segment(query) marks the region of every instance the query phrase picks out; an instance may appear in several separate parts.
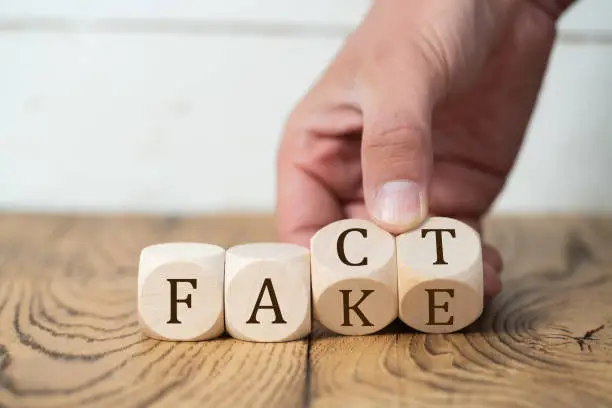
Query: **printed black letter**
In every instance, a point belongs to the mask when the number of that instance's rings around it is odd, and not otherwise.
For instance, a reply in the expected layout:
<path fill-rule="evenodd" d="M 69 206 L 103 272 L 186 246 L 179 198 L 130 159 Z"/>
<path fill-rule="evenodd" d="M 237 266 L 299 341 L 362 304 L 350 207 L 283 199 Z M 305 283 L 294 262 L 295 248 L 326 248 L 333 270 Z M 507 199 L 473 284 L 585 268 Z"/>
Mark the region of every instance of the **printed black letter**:
<path fill-rule="evenodd" d="M 270 278 L 266 278 L 263 284 L 254 308 L 250 318 L 246 323 L 249 324 L 259 324 L 259 321 L 257 321 L 257 313 L 259 309 L 273 309 L 275 314 L 275 320 L 271 323 L 276 324 L 286 324 L 287 322 L 283 319 L 272 282 Z M 272 304 L 269 306 L 263 306 L 260 304 L 262 300 L 264 293 L 267 289 L 270 294 L 270 299 Z"/>
<path fill-rule="evenodd" d="M 422 229 L 422 238 L 426 238 L 426 234 L 434 230 L 435 234 L 437 253 L 437 259 L 434 265 L 443 264 L 447 264 L 444 259 L 442 240 L 442 232 L 449 232 L 452 238 L 456 237 L 455 229 Z"/>
<path fill-rule="evenodd" d="M 434 300 L 434 296 L 435 292 L 445 292 L 449 294 L 452 299 L 454 296 L 454 289 L 424 289 L 428 292 L 429 300 L 429 320 L 427 325 L 452 325 L 454 321 L 454 316 L 451 315 L 447 322 L 435 322 L 435 309 L 438 308 L 442 309 L 446 312 L 448 312 L 449 306 L 448 302 L 446 302 L 441 305 L 436 305 Z"/>
<path fill-rule="evenodd" d="M 177 299 L 177 283 L 188 283 L 194 288 L 192 289 L 197 289 L 197 279 L 172 279 L 168 278 L 167 280 L 170 284 L 171 293 L 170 300 L 170 318 L 167 322 L 167 324 L 181 324 L 177 317 L 177 304 L 181 302 L 186 304 L 188 308 L 191 308 L 191 295 L 187 295 L 187 297 L 183 299 Z"/>
<path fill-rule="evenodd" d="M 358 307 L 374 290 L 362 290 L 362 296 L 360 300 L 356 302 L 353 306 L 349 306 L 349 298 L 351 290 L 340 290 L 343 296 L 343 300 L 344 320 L 342 326 L 353 326 L 350 322 L 350 315 L 349 317 L 350 310 L 353 310 L 359 317 L 362 321 L 362 326 L 375 326 L 368 321 L 366 317 L 363 313 Z"/>
<path fill-rule="evenodd" d="M 358 263 L 352 263 L 346 259 L 346 255 L 344 249 L 344 242 L 348 234 L 353 231 L 358 232 L 365 238 L 367 238 L 367 230 L 360 228 L 351 228 L 341 233 L 338 238 L 337 245 L 337 252 L 340 259 L 344 264 L 351 266 L 361 266 L 369 264 L 366 256 Z"/>

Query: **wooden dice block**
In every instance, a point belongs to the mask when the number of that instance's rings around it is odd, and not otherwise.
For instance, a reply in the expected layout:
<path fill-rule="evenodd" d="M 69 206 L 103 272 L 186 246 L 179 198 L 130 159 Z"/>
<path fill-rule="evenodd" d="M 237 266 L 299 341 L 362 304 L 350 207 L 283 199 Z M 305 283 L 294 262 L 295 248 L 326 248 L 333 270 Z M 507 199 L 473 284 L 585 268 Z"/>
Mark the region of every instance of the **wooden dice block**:
<path fill-rule="evenodd" d="M 241 340 L 261 342 L 277 342 L 295 340 L 309 335 L 311 328 L 310 258 L 308 249 L 296 245 L 279 243 L 256 243 L 236 246 L 228 249 L 226 259 L 225 302 L 227 332 L 233 337 Z"/>
<path fill-rule="evenodd" d="M 394 237 L 373 223 L 363 220 L 350 219 L 335 222 L 319 230 L 311 239 L 312 288 L 315 318 L 327 328 L 337 333 L 348 335 L 363 335 L 373 333 L 385 327 L 397 317 L 397 273 Z"/>
<path fill-rule="evenodd" d="M 220 335 L 224 330 L 223 280 L 224 276 L 225 250 L 215 245 L 192 243 L 167 243 L 146 247 L 141 251 L 138 279 L 138 312 L 140 325 L 145 335 L 162 340 L 190 341 L 210 339 Z"/>
<path fill-rule="evenodd" d="M 408 325 L 420 331 L 431 333 L 447 333 L 459 330 L 474 322 L 481 314 L 483 309 L 483 274 L 481 241 L 478 233 L 466 224 L 454 219 L 439 217 L 433 217 L 426 221 L 419 229 L 400 235 L 396 239 L 398 270 L 399 314 L 401 320 Z"/>

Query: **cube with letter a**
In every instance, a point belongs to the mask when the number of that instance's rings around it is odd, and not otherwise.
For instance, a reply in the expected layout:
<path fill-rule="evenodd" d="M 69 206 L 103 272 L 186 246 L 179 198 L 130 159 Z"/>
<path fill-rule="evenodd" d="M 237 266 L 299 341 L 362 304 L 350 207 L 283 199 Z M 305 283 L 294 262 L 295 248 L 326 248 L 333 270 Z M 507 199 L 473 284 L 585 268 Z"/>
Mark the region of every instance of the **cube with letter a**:
<path fill-rule="evenodd" d="M 300 339 L 308 335 L 311 329 L 310 258 L 308 249 L 296 245 L 284 243 L 253 243 L 235 246 L 227 250 L 225 285 L 225 312 L 226 330 L 232 337 L 246 341 L 261 342 L 282 342 Z"/>
<path fill-rule="evenodd" d="M 399 317 L 406 324 L 420 331 L 431 333 L 447 333 L 457 331 L 469 325 L 481 315 L 483 308 L 483 274 L 481 241 L 478 232 L 458 220 L 442 217 L 432 217 L 415 230 L 402 234 L 396 238 L 396 244 L 398 268 Z"/>
<path fill-rule="evenodd" d="M 348 219 L 331 223 L 320 230 L 311 238 L 311 255 L 313 306 L 315 316 L 319 322 L 332 331 L 343 335 L 364 335 L 376 332 L 388 325 L 397 317 L 397 273 L 394 237 L 370 221 L 354 219 Z"/>

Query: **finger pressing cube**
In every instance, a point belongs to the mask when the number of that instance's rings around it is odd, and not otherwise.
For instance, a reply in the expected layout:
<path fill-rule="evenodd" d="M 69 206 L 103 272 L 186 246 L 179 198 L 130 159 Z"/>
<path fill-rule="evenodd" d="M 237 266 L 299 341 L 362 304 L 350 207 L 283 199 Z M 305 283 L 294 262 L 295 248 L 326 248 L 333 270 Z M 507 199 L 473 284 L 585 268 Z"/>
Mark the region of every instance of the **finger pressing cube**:
<path fill-rule="evenodd" d="M 312 286 L 315 317 L 327 328 L 339 334 L 352 335 L 363 335 L 373 333 L 385 327 L 397 317 L 397 273 L 394 237 L 370 221 L 351 219 L 334 222 L 326 226 L 317 232 L 311 240 Z"/>
<path fill-rule="evenodd" d="M 225 301 L 227 332 L 233 337 L 242 340 L 260 342 L 279 342 L 299 339 L 308 335 L 311 329 L 310 257 L 308 249 L 296 245 L 281 243 L 256 243 L 236 246 L 228 249 L 226 261 Z"/>
<path fill-rule="evenodd" d="M 217 245 L 194 243 L 166 243 L 146 247 L 141 252 L 138 277 L 138 310 L 139 322 L 143 332 L 150 337 L 162 340 L 191 341 L 210 339 L 219 336 L 224 330 L 223 280 L 224 276 L 225 250 Z"/>
<path fill-rule="evenodd" d="M 399 313 L 400 319 L 408 325 L 420 331 L 431 333 L 447 333 L 457 331 L 469 325 L 481 315 L 483 308 L 483 274 L 481 241 L 478 232 L 467 225 L 455 219 L 440 217 L 434 217 L 429 219 L 417 229 L 400 235 L 396 239 L 398 271 Z"/>

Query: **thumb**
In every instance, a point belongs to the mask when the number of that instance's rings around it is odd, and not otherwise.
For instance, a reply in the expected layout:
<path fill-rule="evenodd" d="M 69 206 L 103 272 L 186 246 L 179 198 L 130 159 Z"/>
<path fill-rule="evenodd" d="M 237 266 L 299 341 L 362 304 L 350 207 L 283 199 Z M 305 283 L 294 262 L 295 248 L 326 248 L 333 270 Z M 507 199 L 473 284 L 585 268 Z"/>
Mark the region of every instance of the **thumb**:
<path fill-rule="evenodd" d="M 436 79 L 432 77 L 432 70 L 418 69 L 412 63 L 409 70 L 403 70 L 397 75 L 386 73 L 378 74 L 370 78 L 362 93 L 363 134 L 362 143 L 362 171 L 365 203 L 371 218 L 383 228 L 392 233 L 402 233 L 419 225 L 428 214 L 428 187 L 432 173 L 433 159 L 431 133 L 431 115 L 436 94 L 440 90 L 435 87 Z"/>

